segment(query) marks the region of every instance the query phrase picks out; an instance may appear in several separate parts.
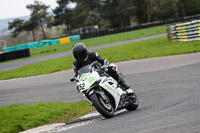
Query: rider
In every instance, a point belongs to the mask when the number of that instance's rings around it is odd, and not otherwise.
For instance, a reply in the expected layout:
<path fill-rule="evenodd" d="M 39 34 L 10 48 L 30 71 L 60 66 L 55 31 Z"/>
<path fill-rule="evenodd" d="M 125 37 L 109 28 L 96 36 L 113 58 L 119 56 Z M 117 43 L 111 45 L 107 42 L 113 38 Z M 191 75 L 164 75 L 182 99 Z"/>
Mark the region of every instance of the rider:
<path fill-rule="evenodd" d="M 77 43 L 73 48 L 73 54 L 75 59 L 73 63 L 74 73 L 75 71 L 75 78 L 78 74 L 78 70 L 82 67 L 92 63 L 92 62 L 97 61 L 101 64 L 103 65 L 103 67 L 108 69 L 107 73 L 117 81 L 119 85 L 120 85 L 126 90 L 130 88 L 130 85 L 125 82 L 120 76 L 117 72 L 117 70 L 112 66 L 108 66 L 110 65 L 108 61 L 106 60 L 108 59 L 104 59 L 96 52 L 89 52 L 86 47 L 83 43 Z"/>

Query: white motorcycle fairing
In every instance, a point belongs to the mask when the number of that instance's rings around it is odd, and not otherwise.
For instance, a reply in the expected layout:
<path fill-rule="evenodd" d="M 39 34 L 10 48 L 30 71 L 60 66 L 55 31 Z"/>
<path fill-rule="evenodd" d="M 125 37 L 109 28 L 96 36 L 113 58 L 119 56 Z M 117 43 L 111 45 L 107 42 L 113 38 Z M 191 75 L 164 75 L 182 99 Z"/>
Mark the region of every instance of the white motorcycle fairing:
<path fill-rule="evenodd" d="M 108 92 L 112 95 L 115 101 L 115 111 L 119 105 L 121 97 L 122 94 L 126 94 L 125 93 L 122 89 L 117 86 L 117 82 L 111 77 L 102 77 L 102 79 L 99 85 Z"/>
<path fill-rule="evenodd" d="M 115 109 L 116 111 L 118 107 L 120 102 L 121 96 L 122 95 L 126 93 L 121 89 L 121 88 L 117 86 L 117 82 L 111 77 L 107 77 L 107 76 L 100 77 L 98 73 L 95 71 L 90 72 L 92 73 L 86 73 L 82 74 L 80 78 L 79 77 L 79 82 L 77 82 L 77 85 L 80 92 L 88 91 L 92 89 L 92 85 L 97 81 L 100 81 L 99 86 L 103 88 L 102 89 L 106 90 L 107 92 L 111 94 L 114 99 L 115 103 Z M 92 91 L 88 94 L 90 95 L 94 92 Z"/>

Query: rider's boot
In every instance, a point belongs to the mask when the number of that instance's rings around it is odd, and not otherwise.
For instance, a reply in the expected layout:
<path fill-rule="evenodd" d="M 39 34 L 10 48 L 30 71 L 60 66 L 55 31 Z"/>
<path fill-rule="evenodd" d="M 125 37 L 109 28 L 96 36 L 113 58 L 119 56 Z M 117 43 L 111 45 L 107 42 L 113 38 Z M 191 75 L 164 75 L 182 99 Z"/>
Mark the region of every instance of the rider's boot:
<path fill-rule="evenodd" d="M 130 87 L 130 85 L 121 78 L 119 82 L 120 85 L 126 90 L 128 90 Z"/>

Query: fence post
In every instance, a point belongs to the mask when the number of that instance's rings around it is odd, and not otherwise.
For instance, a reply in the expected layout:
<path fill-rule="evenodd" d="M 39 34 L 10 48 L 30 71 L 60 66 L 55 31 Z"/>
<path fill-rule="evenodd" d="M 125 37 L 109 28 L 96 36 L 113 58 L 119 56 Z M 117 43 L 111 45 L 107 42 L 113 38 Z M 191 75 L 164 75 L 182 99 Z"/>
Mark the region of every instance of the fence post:
<path fill-rule="evenodd" d="M 167 29 L 167 35 L 169 40 L 172 41 L 173 39 L 173 37 L 171 29 L 169 25 L 168 25 L 166 29 Z"/>

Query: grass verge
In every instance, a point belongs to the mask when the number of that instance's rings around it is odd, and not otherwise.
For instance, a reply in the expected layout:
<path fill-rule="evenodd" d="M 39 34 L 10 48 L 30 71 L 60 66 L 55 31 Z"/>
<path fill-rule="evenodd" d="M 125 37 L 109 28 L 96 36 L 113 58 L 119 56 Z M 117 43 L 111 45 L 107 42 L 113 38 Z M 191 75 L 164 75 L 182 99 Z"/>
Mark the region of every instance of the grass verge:
<path fill-rule="evenodd" d="M 31 49 L 31 55 L 32 57 L 36 57 L 46 55 L 53 54 L 57 53 L 71 50 L 75 43 L 76 44 L 78 42 L 82 42 L 86 44 L 87 47 L 91 47 L 94 46 L 107 44 L 117 42 L 133 39 L 149 36 L 158 34 L 165 33 L 166 32 L 165 27 L 166 26 L 159 26 L 155 27 L 144 29 L 127 32 L 115 34 L 99 37 L 77 41 L 70 43 L 60 45 L 56 45 L 47 47 L 43 47 L 35 49 Z"/>
<path fill-rule="evenodd" d="M 78 42 L 82 42 L 86 44 L 88 48 L 89 47 L 100 45 L 103 45 L 116 42 L 122 41 L 139 38 L 154 35 L 164 33 L 166 32 L 165 27 L 166 26 L 158 26 L 156 27 L 155 27 L 144 29 L 127 32 L 115 34 L 99 37 L 88 39 L 77 41 L 60 45 L 55 45 L 46 47 L 42 47 L 33 49 L 30 49 L 31 57 L 24 58 L 8 61 L 4 62 L 0 62 L 0 64 L 2 64 L 17 61 L 27 59 L 29 58 L 43 56 L 58 53 L 68 51 L 70 51 L 74 45 Z"/>
<path fill-rule="evenodd" d="M 89 102 L 85 101 L 79 101 L 81 102 L 71 103 L 46 103 L 40 102 L 36 104 L 30 105 L 15 105 L 13 106 L 0 108 L 0 133 L 15 133 L 39 126 L 46 124 L 48 124 L 58 122 L 67 122 L 90 112 L 94 110 L 94 109 Z"/>
<path fill-rule="evenodd" d="M 200 45 L 199 41 L 187 42 L 180 42 L 172 43 L 165 37 L 161 37 L 163 38 L 158 38 L 156 39 L 143 41 L 139 42 L 131 43 L 123 45 L 111 47 L 102 49 L 97 51 L 102 57 L 107 59 L 111 62 L 116 62 L 129 60 L 142 59 L 156 57 L 175 55 L 190 53 L 200 52 Z M 21 77 L 25 77 L 37 75 L 46 74 L 62 70 L 64 70 L 72 68 L 73 56 L 66 56 L 68 57 L 64 57 L 41 62 L 12 70 L 0 72 L 0 80 L 16 78 Z"/>

